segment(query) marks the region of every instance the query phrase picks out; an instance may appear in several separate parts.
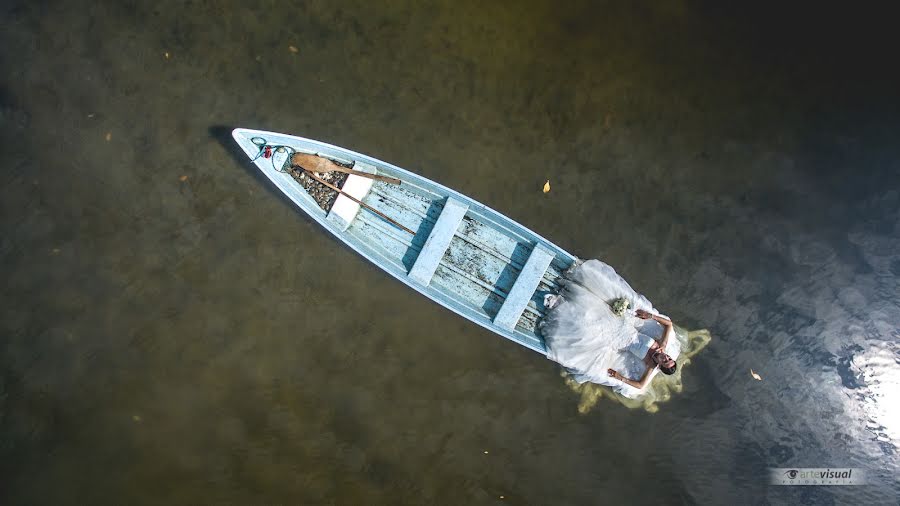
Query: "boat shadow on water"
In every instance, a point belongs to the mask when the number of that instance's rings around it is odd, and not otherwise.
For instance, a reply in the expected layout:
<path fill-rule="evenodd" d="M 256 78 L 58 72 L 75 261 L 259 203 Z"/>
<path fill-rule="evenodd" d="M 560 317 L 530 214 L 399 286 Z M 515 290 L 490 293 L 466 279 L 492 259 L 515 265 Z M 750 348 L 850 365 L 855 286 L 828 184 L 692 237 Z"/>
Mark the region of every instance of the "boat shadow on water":
<path fill-rule="evenodd" d="M 262 173 L 252 164 L 248 164 L 247 156 L 235 142 L 232 136 L 233 127 L 221 125 L 209 126 L 208 130 L 210 137 L 219 143 L 233 160 L 237 166 L 241 167 L 256 183 L 268 193 L 292 209 L 296 210 L 295 204 L 281 191 Z M 316 224 L 315 220 L 311 219 L 305 212 L 295 212 L 295 214 L 309 224 Z"/>

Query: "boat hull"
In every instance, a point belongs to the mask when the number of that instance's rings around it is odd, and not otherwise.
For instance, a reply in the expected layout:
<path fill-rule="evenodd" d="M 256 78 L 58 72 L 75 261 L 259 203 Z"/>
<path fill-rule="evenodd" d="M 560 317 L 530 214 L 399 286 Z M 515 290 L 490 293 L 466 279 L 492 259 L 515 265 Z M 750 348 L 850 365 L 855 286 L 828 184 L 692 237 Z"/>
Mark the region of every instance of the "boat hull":
<path fill-rule="evenodd" d="M 576 261 L 575 257 L 529 229 L 481 203 L 436 182 L 391 164 L 354 151 L 310 139 L 272 132 L 238 128 L 233 131 L 233 138 L 262 173 L 303 211 L 352 249 L 400 281 L 448 309 L 489 330 L 539 353 L 546 354 L 546 348 L 537 325 L 544 314 L 543 295 L 558 292 L 563 272 Z M 407 232 L 366 208 L 340 196 L 329 212 L 324 211 L 291 175 L 279 170 L 280 158 L 261 156 L 260 138 L 269 146 L 287 146 L 292 150 L 326 157 L 362 170 L 400 179 L 401 185 L 352 178 L 343 187 L 357 185 L 361 202 L 415 233 Z"/>

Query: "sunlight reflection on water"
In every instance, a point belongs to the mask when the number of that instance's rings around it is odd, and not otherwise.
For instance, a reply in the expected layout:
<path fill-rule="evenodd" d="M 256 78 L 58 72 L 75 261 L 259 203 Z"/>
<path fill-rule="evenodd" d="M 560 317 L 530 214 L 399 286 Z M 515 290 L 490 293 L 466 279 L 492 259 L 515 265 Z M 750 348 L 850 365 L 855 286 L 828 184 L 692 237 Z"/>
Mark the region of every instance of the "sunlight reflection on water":
<path fill-rule="evenodd" d="M 852 364 L 864 383 L 859 394 L 863 404 L 863 408 L 868 418 L 867 428 L 875 435 L 878 441 L 892 444 L 900 449 L 900 364 L 897 359 L 900 355 L 900 346 L 896 343 L 874 343 L 869 349 L 854 357 Z"/>

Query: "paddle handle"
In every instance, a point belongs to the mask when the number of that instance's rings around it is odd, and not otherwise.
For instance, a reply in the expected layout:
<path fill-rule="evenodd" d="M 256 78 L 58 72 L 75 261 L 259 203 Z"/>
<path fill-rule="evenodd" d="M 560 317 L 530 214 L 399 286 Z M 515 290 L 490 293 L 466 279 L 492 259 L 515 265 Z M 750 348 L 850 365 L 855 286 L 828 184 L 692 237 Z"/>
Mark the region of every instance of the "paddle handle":
<path fill-rule="evenodd" d="M 329 168 L 329 171 L 351 174 L 379 181 L 387 182 L 387 183 L 399 185 L 401 184 L 401 180 L 396 178 L 385 176 L 354 170 L 335 165 L 335 166 Z"/>
<path fill-rule="evenodd" d="M 397 222 L 384 214 L 343 191 L 335 186 L 323 180 L 317 176 L 310 170 L 303 168 L 311 178 L 331 189 L 348 198 L 394 225 L 415 236 L 415 232 Z"/>

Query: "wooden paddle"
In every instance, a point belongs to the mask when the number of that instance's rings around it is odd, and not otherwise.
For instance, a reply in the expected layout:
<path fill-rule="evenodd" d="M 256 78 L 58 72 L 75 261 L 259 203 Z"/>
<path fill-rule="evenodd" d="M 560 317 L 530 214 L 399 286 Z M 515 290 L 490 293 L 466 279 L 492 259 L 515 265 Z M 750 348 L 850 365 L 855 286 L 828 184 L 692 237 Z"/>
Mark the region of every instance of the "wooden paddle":
<path fill-rule="evenodd" d="M 397 222 L 381 212 L 366 204 L 354 197 L 344 192 L 340 189 L 315 175 L 313 171 L 305 167 L 300 166 L 301 169 L 305 170 L 312 179 L 340 194 L 345 196 L 363 207 L 374 213 L 399 228 L 415 236 L 415 232 Z"/>
<path fill-rule="evenodd" d="M 380 175 L 372 174 L 343 167 L 328 159 L 320 156 L 302 153 L 296 153 L 292 155 L 291 163 L 296 166 L 300 166 L 305 169 L 320 173 L 337 172 L 350 174 L 398 185 L 402 183 L 399 179 Z"/>

